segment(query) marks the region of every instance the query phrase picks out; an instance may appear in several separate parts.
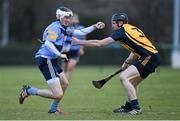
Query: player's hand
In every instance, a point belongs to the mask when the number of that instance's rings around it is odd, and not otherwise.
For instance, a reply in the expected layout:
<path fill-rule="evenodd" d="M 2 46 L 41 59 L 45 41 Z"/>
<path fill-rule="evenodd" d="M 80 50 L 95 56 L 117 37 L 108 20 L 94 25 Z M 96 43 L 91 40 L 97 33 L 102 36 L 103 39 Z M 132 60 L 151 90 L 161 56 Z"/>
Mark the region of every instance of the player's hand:
<path fill-rule="evenodd" d="M 125 61 L 122 66 L 122 68 L 121 66 L 122 70 L 124 70 L 130 66 L 130 63 L 129 63 Z"/>
<path fill-rule="evenodd" d="M 93 26 L 97 29 L 101 29 L 105 28 L 105 24 L 102 22 L 98 22 Z"/>
<path fill-rule="evenodd" d="M 60 58 L 66 61 L 67 63 L 69 61 L 66 54 L 62 54 L 61 53 Z"/>
<path fill-rule="evenodd" d="M 72 43 L 70 44 L 74 45 L 78 45 L 79 44 L 81 40 L 77 39 L 76 37 L 72 37 Z"/>

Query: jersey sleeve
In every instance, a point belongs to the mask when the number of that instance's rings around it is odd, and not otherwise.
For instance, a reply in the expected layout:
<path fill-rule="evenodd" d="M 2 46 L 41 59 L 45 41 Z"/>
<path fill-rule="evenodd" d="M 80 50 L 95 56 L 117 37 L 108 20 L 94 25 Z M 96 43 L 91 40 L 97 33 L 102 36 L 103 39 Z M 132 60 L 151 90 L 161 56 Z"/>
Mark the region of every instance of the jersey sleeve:
<path fill-rule="evenodd" d="M 75 35 L 84 36 L 90 33 L 95 30 L 93 25 L 85 28 L 83 28 L 75 29 L 73 33 Z"/>
<path fill-rule="evenodd" d="M 58 34 L 61 30 L 57 27 L 52 27 L 54 28 L 50 27 L 52 28 L 47 29 L 47 35 L 46 40 L 51 42 L 55 42 L 57 40 L 58 36 Z"/>
<path fill-rule="evenodd" d="M 124 31 L 121 27 L 120 29 L 112 33 L 111 36 L 115 41 L 121 40 L 123 38 L 124 34 Z"/>

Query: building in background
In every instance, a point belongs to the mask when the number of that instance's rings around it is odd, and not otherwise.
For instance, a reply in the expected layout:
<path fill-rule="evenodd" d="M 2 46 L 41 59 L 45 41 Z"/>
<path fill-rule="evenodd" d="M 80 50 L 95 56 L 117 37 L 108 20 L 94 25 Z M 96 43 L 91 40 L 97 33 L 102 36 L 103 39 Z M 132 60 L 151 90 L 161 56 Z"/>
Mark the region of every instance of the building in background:
<path fill-rule="evenodd" d="M 1 6 L 2 10 L 2 34 L 1 45 L 2 47 L 6 47 L 8 45 L 9 39 L 9 0 L 3 0 L 2 7 Z"/>
<path fill-rule="evenodd" d="M 173 45 L 171 59 L 171 64 L 173 68 L 180 68 L 180 61 L 179 63 L 180 59 L 180 1 L 178 0 L 174 0 L 174 7 L 173 22 Z"/>

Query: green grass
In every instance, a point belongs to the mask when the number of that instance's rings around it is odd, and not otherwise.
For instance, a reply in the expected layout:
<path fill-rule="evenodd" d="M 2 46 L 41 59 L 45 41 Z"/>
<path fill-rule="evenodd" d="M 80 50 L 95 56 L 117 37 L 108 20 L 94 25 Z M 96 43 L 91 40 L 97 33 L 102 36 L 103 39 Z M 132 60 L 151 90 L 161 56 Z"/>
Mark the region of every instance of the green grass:
<path fill-rule="evenodd" d="M 122 120 L 137 119 L 135 120 L 144 119 L 164 119 L 169 120 L 180 119 L 180 104 L 179 106 L 180 98 L 180 70 L 175 70 L 168 68 L 163 67 L 159 69 L 157 73 L 153 74 L 148 78 L 142 82 L 139 88 L 139 100 L 142 107 L 143 113 L 142 115 L 134 116 L 130 116 L 126 114 L 115 114 L 111 112 L 114 108 L 123 104 L 126 98 L 124 91 L 117 76 L 115 77 L 109 82 L 100 90 L 94 88 L 91 83 L 91 80 L 96 79 L 100 79 L 112 73 L 119 68 L 115 67 L 100 67 L 77 67 L 74 72 L 73 77 L 62 101 L 61 102 L 61 106 L 64 111 L 69 112 L 68 116 L 55 115 L 51 115 L 47 113 L 50 104 L 50 100 L 41 98 L 36 96 L 30 98 L 26 100 L 25 104 L 19 105 L 17 101 L 20 89 L 23 84 L 29 84 L 41 88 L 48 88 L 42 76 L 37 67 L 0 67 L 0 119 L 23 119 L 28 120 L 39 119 L 54 119 L 63 119 L 84 120 L 82 119 L 90 120 L 94 119 L 99 120 Z"/>

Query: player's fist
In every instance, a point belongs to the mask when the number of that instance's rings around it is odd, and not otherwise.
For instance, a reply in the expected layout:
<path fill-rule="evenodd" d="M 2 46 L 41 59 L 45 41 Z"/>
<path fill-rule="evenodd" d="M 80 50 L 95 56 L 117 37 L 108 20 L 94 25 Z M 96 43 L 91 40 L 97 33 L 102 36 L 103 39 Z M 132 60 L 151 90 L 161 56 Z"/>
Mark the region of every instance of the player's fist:
<path fill-rule="evenodd" d="M 121 67 L 123 71 L 124 70 L 130 66 L 130 63 L 129 63 L 125 61 Z"/>
<path fill-rule="evenodd" d="M 105 26 L 106 25 L 102 22 L 98 22 L 93 26 L 97 29 L 103 29 Z"/>
<path fill-rule="evenodd" d="M 66 54 L 61 54 L 60 57 L 62 59 L 66 61 L 64 62 L 68 62 L 69 61 Z"/>

